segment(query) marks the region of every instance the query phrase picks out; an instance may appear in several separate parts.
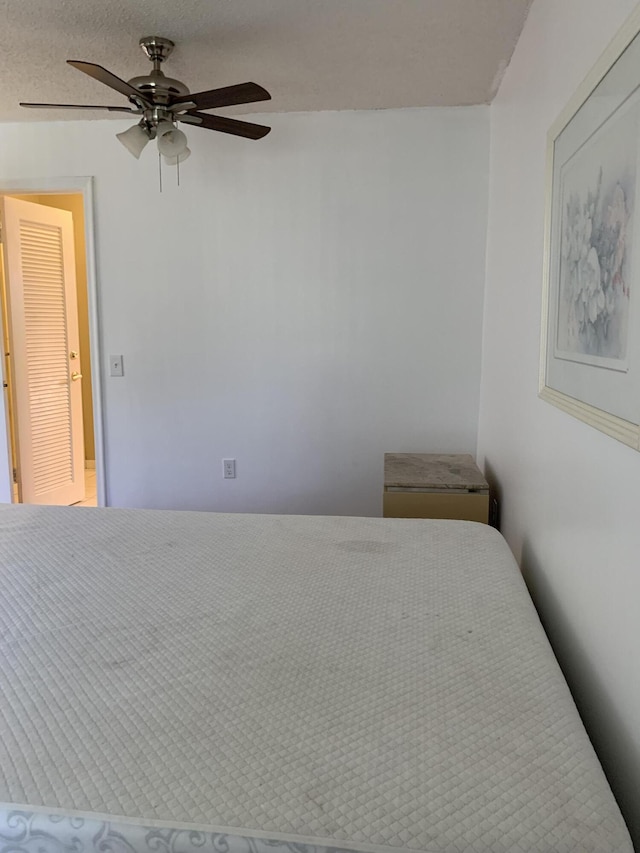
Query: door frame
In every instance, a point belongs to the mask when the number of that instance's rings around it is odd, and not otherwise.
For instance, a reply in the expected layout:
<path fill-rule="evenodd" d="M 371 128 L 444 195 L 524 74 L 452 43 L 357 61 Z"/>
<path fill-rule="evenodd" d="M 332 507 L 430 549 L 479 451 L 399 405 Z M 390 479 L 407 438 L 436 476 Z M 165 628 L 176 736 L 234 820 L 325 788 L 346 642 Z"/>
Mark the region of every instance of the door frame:
<path fill-rule="evenodd" d="M 97 506 L 108 506 L 104 438 L 103 399 L 100 304 L 97 282 L 95 242 L 93 177 L 77 177 L 34 178 L 14 180 L 0 180 L 0 195 L 25 194 L 61 194 L 66 193 L 81 194 L 83 198 L 86 251 L 87 281 L 93 412 L 94 420 L 95 455 L 97 487 Z M 11 453 L 8 423 L 6 427 L 7 465 L 11 469 Z M 4 374 L 4 359 L 2 359 L 2 371 Z"/>

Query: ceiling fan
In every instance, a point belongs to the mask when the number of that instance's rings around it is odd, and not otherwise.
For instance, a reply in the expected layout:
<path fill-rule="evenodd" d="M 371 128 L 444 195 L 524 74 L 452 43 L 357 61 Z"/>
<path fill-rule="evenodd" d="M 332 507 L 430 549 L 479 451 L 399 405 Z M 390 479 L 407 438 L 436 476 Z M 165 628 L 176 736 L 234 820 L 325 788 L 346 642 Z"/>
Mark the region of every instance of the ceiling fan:
<path fill-rule="evenodd" d="M 186 136 L 175 124 L 179 122 L 251 139 L 260 139 L 270 132 L 270 127 L 203 112 L 205 110 L 271 99 L 270 93 L 256 83 L 249 82 L 191 94 L 185 83 L 164 75 L 161 66 L 171 53 L 175 44 L 169 39 L 157 36 L 143 37 L 138 43 L 154 67 L 150 73 L 124 81 L 99 65 L 83 61 L 67 60 L 70 65 L 125 96 L 131 106 L 120 106 L 26 103 L 19 104 L 29 108 L 52 109 L 104 110 L 141 116 L 139 123 L 116 136 L 137 159 L 150 139 L 157 138 L 159 152 L 163 154 L 168 164 L 179 164 L 190 155 Z"/>

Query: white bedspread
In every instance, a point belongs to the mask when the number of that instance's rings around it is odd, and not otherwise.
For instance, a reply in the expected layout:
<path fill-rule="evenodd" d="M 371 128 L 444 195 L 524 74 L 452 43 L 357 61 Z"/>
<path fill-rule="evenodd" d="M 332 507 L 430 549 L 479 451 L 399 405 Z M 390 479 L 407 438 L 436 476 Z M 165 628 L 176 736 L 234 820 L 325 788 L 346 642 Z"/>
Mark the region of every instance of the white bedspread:
<path fill-rule="evenodd" d="M 304 853 L 326 847 L 365 851 L 405 849 L 437 853 L 632 851 L 626 829 L 509 550 L 499 534 L 485 526 L 465 522 L 233 515 L 204 513 L 3 506 L 0 521 L 0 851 L 72 850 L 267 853 L 286 847 Z"/>

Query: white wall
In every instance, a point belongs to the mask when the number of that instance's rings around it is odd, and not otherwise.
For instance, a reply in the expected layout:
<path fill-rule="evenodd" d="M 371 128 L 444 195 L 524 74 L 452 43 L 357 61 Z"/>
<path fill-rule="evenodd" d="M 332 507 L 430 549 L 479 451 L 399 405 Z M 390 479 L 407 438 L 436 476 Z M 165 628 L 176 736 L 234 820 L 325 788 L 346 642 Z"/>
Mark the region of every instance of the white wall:
<path fill-rule="evenodd" d="M 188 132 L 193 155 L 181 171 L 182 186 L 176 190 L 174 172 L 165 174 L 165 192 L 157 192 L 157 157 L 150 147 L 137 163 L 113 137 L 128 123 L 106 122 L 0 125 L 0 173 L 3 179 L 95 174 L 98 267 L 104 354 L 124 354 L 125 378 L 105 378 L 108 496 L 112 505 L 345 514 L 381 514 L 383 451 L 474 451 L 477 437 L 488 174 L 488 108 L 273 115 L 263 118 L 275 128 L 269 137 L 257 143 L 194 129 Z M 237 480 L 222 480 L 221 458 L 237 458 Z"/>
<path fill-rule="evenodd" d="M 537 398 L 542 273 L 545 147 L 548 129 L 634 5 L 633 0 L 534 0 L 526 26 L 492 110 L 490 202 L 479 451 L 502 490 L 503 531 L 517 555 L 591 734 L 640 849 L 640 527 L 640 455 Z"/>

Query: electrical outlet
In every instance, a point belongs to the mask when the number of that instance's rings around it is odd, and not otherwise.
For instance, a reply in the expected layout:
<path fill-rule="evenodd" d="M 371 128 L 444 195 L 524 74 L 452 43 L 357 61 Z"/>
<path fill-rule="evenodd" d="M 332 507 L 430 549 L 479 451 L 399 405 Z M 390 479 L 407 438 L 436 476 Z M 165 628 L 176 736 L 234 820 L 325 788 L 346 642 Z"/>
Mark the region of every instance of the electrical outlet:
<path fill-rule="evenodd" d="M 225 479 L 232 479 L 236 478 L 236 459 L 223 459 L 223 475 Z"/>
<path fill-rule="evenodd" d="M 109 355 L 109 364 L 110 376 L 115 377 L 121 377 L 124 375 L 123 364 L 123 360 L 122 355 Z"/>

